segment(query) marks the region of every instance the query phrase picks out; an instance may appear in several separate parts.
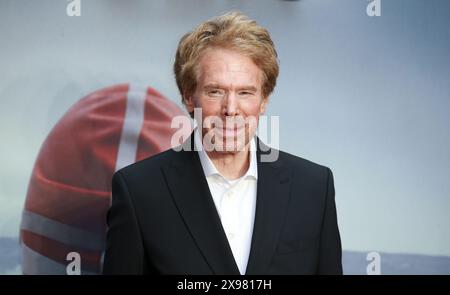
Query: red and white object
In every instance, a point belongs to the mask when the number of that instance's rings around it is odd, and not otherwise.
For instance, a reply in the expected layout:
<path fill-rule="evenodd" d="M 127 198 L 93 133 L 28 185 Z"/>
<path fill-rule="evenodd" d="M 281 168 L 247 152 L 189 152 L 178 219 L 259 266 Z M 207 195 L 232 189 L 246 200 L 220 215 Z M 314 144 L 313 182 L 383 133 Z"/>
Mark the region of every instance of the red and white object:
<path fill-rule="evenodd" d="M 110 205 L 112 176 L 115 171 L 129 164 L 170 148 L 171 137 L 177 130 L 171 128 L 172 117 L 184 114 L 178 106 L 150 87 L 137 87 L 127 84 L 121 84 L 98 90 L 83 98 L 70 108 L 54 127 L 43 144 L 34 166 L 29 185 L 21 225 L 22 261 L 22 270 L 24 274 L 66 274 L 67 254 L 71 252 L 80 253 L 82 274 L 96 274 L 101 272 L 102 256 L 105 247 L 106 229 L 106 214 Z"/>

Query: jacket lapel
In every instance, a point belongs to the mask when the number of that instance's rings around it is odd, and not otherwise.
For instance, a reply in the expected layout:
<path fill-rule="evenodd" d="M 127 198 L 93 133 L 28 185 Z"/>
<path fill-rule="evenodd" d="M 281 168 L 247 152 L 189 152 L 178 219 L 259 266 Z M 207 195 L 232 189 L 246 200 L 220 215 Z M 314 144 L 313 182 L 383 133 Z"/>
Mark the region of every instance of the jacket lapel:
<path fill-rule="evenodd" d="M 194 151 L 192 134 L 183 145 L 184 150 L 179 152 L 171 164 L 163 169 L 170 190 L 176 205 L 195 241 L 214 274 L 231 274 L 236 275 L 240 274 L 218 214 L 199 160 L 198 153 Z M 282 166 L 279 161 L 271 162 L 261 162 L 261 155 L 271 151 L 257 138 L 257 156 L 258 166 L 257 199 L 254 226 L 250 252 L 246 275 L 259 274 L 265 274 L 277 245 L 279 237 L 288 206 L 290 189 L 291 169 Z"/>
<path fill-rule="evenodd" d="M 164 168 L 164 171 L 169 188 L 178 209 L 196 243 L 214 274 L 233 274 L 240 275 L 239 270 L 235 261 L 210 192 L 197 152 L 193 148 L 193 138 L 192 134 L 182 147 L 192 149 L 180 151 L 170 165 Z"/>
<path fill-rule="evenodd" d="M 291 170 L 286 167 L 283 167 L 280 161 L 270 162 L 265 162 L 261 161 L 261 155 L 272 152 L 258 139 L 257 157 L 258 165 L 257 199 L 254 226 L 249 259 L 246 272 L 247 275 L 261 274 L 265 274 L 275 250 L 283 224 L 284 219 L 288 206 L 290 192 Z"/>

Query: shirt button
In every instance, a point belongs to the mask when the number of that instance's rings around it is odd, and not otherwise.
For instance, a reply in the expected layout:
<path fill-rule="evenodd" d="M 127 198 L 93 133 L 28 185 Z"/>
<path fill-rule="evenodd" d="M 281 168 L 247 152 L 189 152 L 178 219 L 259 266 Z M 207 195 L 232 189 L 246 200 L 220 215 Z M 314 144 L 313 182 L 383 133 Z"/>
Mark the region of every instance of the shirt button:
<path fill-rule="evenodd" d="M 235 234 L 231 232 L 229 233 L 228 234 L 228 238 L 232 240 L 235 236 Z"/>

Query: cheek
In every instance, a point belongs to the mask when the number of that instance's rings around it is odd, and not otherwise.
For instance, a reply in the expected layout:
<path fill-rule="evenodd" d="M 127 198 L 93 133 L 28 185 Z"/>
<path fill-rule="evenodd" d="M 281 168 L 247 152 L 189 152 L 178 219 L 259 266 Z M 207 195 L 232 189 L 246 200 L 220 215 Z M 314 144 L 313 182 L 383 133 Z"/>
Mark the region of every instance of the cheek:
<path fill-rule="evenodd" d="M 221 107 L 219 103 L 215 102 L 206 101 L 200 106 L 205 117 L 206 116 L 219 116 L 220 114 Z"/>
<path fill-rule="evenodd" d="M 243 103 L 241 106 L 242 111 L 244 112 L 246 116 L 253 116 L 257 117 L 260 115 L 261 111 L 262 104 L 258 102 L 245 102 L 247 103 Z"/>
<path fill-rule="evenodd" d="M 210 100 L 201 97 L 196 101 L 195 106 L 197 108 L 201 108 L 202 110 L 203 117 L 220 114 L 221 106 L 219 102 Z"/>
<path fill-rule="evenodd" d="M 245 114 L 246 121 L 247 121 L 249 125 L 248 126 L 252 132 L 256 129 L 258 124 L 260 112 L 260 106 L 262 106 L 258 103 L 252 103 L 254 104 L 249 104 L 242 108 Z M 253 119 L 249 120 L 251 119 L 248 117 L 253 117 Z"/>

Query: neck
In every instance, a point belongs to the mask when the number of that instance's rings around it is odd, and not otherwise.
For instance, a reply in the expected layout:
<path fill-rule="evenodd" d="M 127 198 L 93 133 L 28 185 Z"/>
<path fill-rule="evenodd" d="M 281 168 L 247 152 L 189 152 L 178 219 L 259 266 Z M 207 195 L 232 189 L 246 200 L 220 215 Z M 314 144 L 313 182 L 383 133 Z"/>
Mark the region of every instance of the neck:
<path fill-rule="evenodd" d="M 207 152 L 209 157 L 216 168 L 226 179 L 231 180 L 237 179 L 241 177 L 246 173 L 249 168 L 250 162 L 250 155 L 249 150 L 250 142 L 245 147 L 245 149 L 241 151 L 229 153 L 225 152 L 219 152 L 215 151 L 211 152 Z"/>

